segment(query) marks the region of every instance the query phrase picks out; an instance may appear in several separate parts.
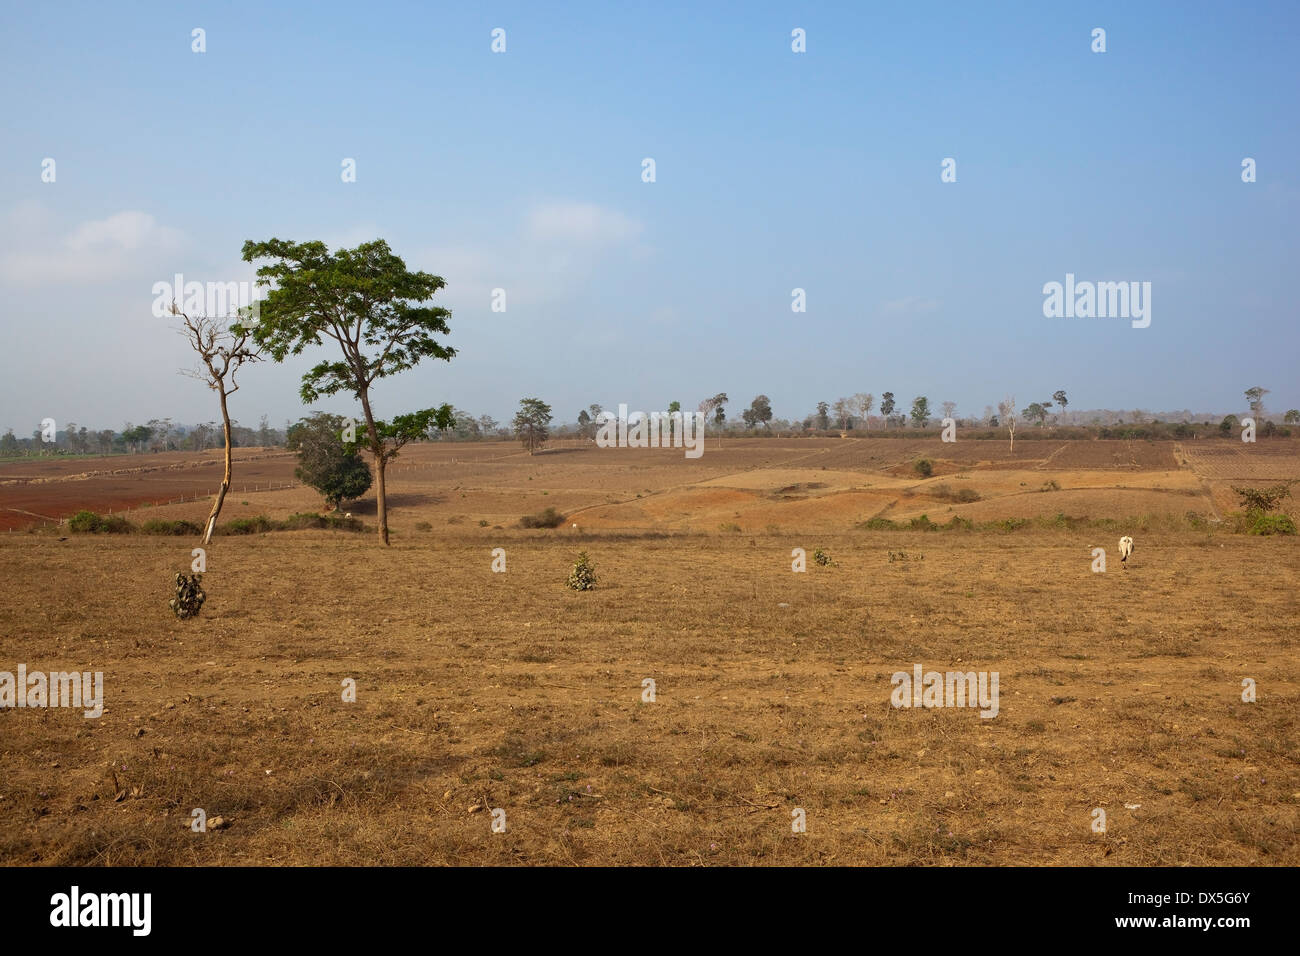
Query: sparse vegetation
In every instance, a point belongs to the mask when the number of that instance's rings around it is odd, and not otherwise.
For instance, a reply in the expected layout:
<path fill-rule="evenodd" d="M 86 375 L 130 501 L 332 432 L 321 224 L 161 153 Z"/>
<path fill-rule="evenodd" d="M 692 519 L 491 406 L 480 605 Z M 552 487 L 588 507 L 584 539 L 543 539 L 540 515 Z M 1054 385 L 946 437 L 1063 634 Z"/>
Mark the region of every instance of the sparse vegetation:
<path fill-rule="evenodd" d="M 130 534 L 138 530 L 134 524 L 119 516 L 101 516 L 83 509 L 68 519 L 68 529 L 75 533 L 106 534 Z"/>
<path fill-rule="evenodd" d="M 198 616 L 207 597 L 201 587 L 201 574 L 193 574 L 177 573 L 174 579 L 174 587 L 175 595 L 169 602 L 169 606 L 177 618 L 183 619 Z"/>
<path fill-rule="evenodd" d="M 581 551 L 567 579 L 567 585 L 572 589 L 580 591 L 594 589 L 596 585 L 596 579 L 595 566 L 591 563 L 587 551 Z"/>
<path fill-rule="evenodd" d="M 553 507 L 548 507 L 542 511 L 531 515 L 526 515 L 520 519 L 520 526 L 529 529 L 551 529 L 561 526 L 566 521 L 565 516 L 561 514 Z"/>

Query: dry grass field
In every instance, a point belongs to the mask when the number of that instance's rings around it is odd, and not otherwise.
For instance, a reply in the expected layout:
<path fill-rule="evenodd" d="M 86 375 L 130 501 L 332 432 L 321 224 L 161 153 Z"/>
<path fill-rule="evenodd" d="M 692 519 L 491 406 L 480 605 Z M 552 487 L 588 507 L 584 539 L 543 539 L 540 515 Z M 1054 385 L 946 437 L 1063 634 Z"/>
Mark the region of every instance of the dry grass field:
<path fill-rule="evenodd" d="M 189 538 L 0 533 L 0 670 L 102 670 L 106 704 L 99 720 L 68 709 L 0 709 L 0 862 L 11 864 L 866 864 L 1300 865 L 1300 551 L 1294 539 L 1246 537 L 1182 520 L 1187 511 L 1216 518 L 1215 482 L 1249 478 L 1256 465 L 1166 443 L 1022 441 L 1011 457 L 1003 442 L 726 440 L 695 461 L 676 451 L 563 448 L 529 458 L 510 444 L 418 446 L 403 454 L 390 478 L 394 546 L 382 549 L 373 534 L 305 530 L 216 539 L 209 550 L 203 614 L 180 622 L 167 609 L 169 577 L 190 565 Z M 891 673 L 924 669 L 998 672 L 999 712 L 891 707 Z M 935 522 L 1043 516 L 1110 518 L 1138 539 L 1130 568 L 1120 566 L 1115 530 L 1036 524 L 1010 531 L 855 530 L 872 516 L 903 520 L 925 513 Z M 317 509 L 315 493 L 301 488 L 233 495 L 222 518 Z M 1300 442 L 1264 443 L 1270 477 L 1300 477 Z M 598 588 L 575 593 L 563 583 L 580 549 L 596 563 Z M 553 505 L 569 519 L 557 530 L 520 530 L 518 518 Z M 143 516 L 202 518 L 202 501 L 148 510 Z M 200 834 L 187 827 L 194 807 L 225 824 Z M 910 466 L 921 455 L 935 459 L 934 476 L 920 479 Z M 1092 573 L 1092 548 L 1108 549 L 1107 573 Z M 791 573 L 794 547 L 808 550 L 808 572 Z M 373 525 L 374 499 L 346 506 Z M 492 549 L 505 549 L 506 572 L 492 572 Z M 791 832 L 794 809 L 806 812 L 806 833 Z M 1245 678 L 1256 681 L 1258 700 L 1242 702 Z M 356 680 L 356 703 L 341 699 L 346 678 Z M 1106 833 L 1092 831 L 1095 809 L 1106 811 Z M 496 808 L 505 811 L 506 832 L 491 832 Z M 811 561 L 815 547 L 834 557 L 829 567 Z M 655 681 L 655 701 L 643 701 L 643 680 Z"/>

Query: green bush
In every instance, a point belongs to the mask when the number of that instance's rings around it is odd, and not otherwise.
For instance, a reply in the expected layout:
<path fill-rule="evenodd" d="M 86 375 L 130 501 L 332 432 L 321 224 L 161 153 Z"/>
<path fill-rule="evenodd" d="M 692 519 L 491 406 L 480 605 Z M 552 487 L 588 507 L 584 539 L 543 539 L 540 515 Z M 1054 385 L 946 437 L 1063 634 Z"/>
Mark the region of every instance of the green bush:
<path fill-rule="evenodd" d="M 813 556 L 815 563 L 821 566 L 829 566 L 834 563 L 830 555 L 822 549 L 818 548 L 814 552 Z"/>
<path fill-rule="evenodd" d="M 87 510 L 82 510 L 68 519 L 68 528 L 75 533 L 116 534 L 129 534 L 137 530 L 135 526 L 125 519 L 119 516 L 101 516 Z"/>
<path fill-rule="evenodd" d="M 71 517 L 68 522 L 69 529 L 75 533 L 99 533 L 102 520 L 99 515 L 87 510 L 81 510 Z"/>
<path fill-rule="evenodd" d="M 252 518 L 237 518 L 227 523 L 221 530 L 224 535 L 244 535 L 262 533 L 275 529 L 274 525 L 266 516 L 260 515 Z"/>
<path fill-rule="evenodd" d="M 731 523 L 721 523 L 719 526 L 719 530 L 725 532 L 731 532 L 738 533 L 743 529 L 737 524 L 733 522 Z"/>
<path fill-rule="evenodd" d="M 913 518 L 909 523 L 909 527 L 913 530 L 922 530 L 927 531 L 939 529 L 939 526 L 931 521 L 926 514 L 922 514 L 919 518 Z"/>
<path fill-rule="evenodd" d="M 528 529 L 543 528 L 557 528 L 565 522 L 565 516 L 556 511 L 555 507 L 549 507 L 535 515 L 526 515 L 520 519 L 520 526 Z"/>
<path fill-rule="evenodd" d="M 364 524 L 358 519 L 335 514 L 322 515 L 312 512 L 292 514 L 282 522 L 271 522 L 271 528 L 265 530 L 297 530 L 320 529 L 358 531 L 364 531 Z"/>
<path fill-rule="evenodd" d="M 1297 535 L 1297 527 L 1287 514 L 1268 514 L 1260 512 L 1250 514 L 1247 533 L 1253 535 Z"/>
<path fill-rule="evenodd" d="M 430 522 L 424 521 L 419 521 L 414 526 L 417 531 L 427 532 L 432 530 L 432 526 Z"/>
<path fill-rule="evenodd" d="M 192 522 L 181 519 L 177 520 L 149 519 L 140 526 L 140 533 L 148 535 L 184 536 L 194 536 L 201 535 L 203 531 L 201 526 Z"/>
<path fill-rule="evenodd" d="M 928 459 L 923 458 L 915 462 L 914 467 L 914 471 L 918 474 L 924 477 L 930 477 L 933 473 L 933 463 Z"/>

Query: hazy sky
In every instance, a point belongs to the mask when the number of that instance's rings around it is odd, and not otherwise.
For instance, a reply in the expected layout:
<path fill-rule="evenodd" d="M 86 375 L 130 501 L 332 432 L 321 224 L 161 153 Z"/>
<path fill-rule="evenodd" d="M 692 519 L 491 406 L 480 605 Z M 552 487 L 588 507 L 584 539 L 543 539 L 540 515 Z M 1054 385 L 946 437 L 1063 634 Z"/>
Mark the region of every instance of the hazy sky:
<path fill-rule="evenodd" d="M 106 428 L 166 415 L 186 423 L 218 417 L 210 392 L 176 372 L 194 358 L 151 308 L 156 281 L 251 279 L 239 251 L 244 239 L 323 239 L 332 246 L 384 237 L 409 265 L 443 275 L 457 356 L 379 383 L 374 400 L 380 416 L 443 402 L 508 420 L 523 395 L 542 397 L 565 422 L 591 402 L 649 410 L 728 391 L 732 418 L 760 391 L 785 418 L 857 390 L 955 401 L 969 415 L 1013 391 L 1022 407 L 1065 387 L 1074 407 L 1243 410 L 1246 386 L 1266 385 L 1270 410 L 1300 406 L 1297 277 L 1300 4 L 556 4 L 294 3 L 74 3 L 6 5 L 0 35 L 5 123 L 0 138 L 0 425 L 28 435 L 43 417 Z M 1123 318 L 1044 318 L 1042 287 L 1066 277 L 1152 283 L 1151 326 L 1138 330 Z M 247 370 L 231 411 L 246 426 L 303 415 L 296 387 L 310 357 Z M 491 311 L 491 289 L 506 289 L 507 312 Z M 1241 182 L 1244 157 L 1257 161 L 1257 183 Z M 807 312 L 791 312 L 793 288 L 806 289 Z M 792 53 L 792 29 L 806 30 L 807 53 Z M 492 29 L 506 30 L 506 53 L 491 52 Z M 956 160 L 956 183 L 939 180 L 944 158 Z M 206 30 L 206 53 L 191 52 L 193 28 Z M 1106 53 L 1091 52 L 1095 27 L 1106 29 Z M 339 397 L 318 406 L 348 414 L 353 402 Z M 343 159 L 356 160 L 356 182 L 341 181 Z M 655 159 L 656 182 L 642 182 L 643 158 Z M 42 182 L 43 159 L 55 159 L 55 182 Z"/>

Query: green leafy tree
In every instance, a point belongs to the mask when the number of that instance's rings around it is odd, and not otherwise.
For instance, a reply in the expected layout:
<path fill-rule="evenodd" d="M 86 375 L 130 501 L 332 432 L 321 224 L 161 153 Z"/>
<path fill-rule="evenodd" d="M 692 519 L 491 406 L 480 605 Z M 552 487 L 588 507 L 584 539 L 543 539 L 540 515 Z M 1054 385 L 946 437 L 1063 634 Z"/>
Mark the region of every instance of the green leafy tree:
<path fill-rule="evenodd" d="M 286 443 L 287 449 L 297 452 L 299 463 L 295 471 L 296 478 L 323 494 L 328 509 L 336 509 L 341 501 L 357 499 L 371 487 L 373 478 L 369 467 L 360 455 L 360 443 L 345 441 L 346 420 L 338 415 L 315 413 L 291 427 Z"/>
<path fill-rule="evenodd" d="M 887 391 L 882 393 L 880 401 L 880 409 L 882 417 L 886 420 L 887 425 L 891 418 L 896 406 L 895 397 L 892 392 Z"/>
<path fill-rule="evenodd" d="M 1248 389 L 1244 392 L 1253 416 L 1258 420 L 1262 417 L 1264 410 L 1263 399 L 1266 394 L 1269 394 L 1270 390 L 1259 386 L 1255 386 Z"/>
<path fill-rule="evenodd" d="M 817 413 L 815 419 L 816 427 L 820 430 L 827 430 L 830 426 L 830 419 L 829 415 L 830 407 L 826 401 L 817 402 Z"/>
<path fill-rule="evenodd" d="M 919 396 L 914 399 L 910 415 L 915 428 L 923 428 L 928 420 L 929 416 L 929 409 L 928 398 L 925 396 Z"/>
<path fill-rule="evenodd" d="M 1040 427 L 1043 423 L 1046 417 L 1047 411 L 1042 403 L 1034 402 L 1021 412 L 1024 418 L 1031 421 L 1037 421 Z"/>
<path fill-rule="evenodd" d="M 1236 416 L 1231 414 L 1224 417 L 1220 424 L 1219 429 L 1222 435 L 1226 436 L 1239 427 L 1239 421 Z"/>
<path fill-rule="evenodd" d="M 1065 390 L 1058 390 L 1053 394 L 1053 398 L 1061 410 L 1061 420 L 1064 421 L 1068 400 Z"/>
<path fill-rule="evenodd" d="M 724 423 L 726 418 L 725 409 L 725 405 L 729 402 L 729 398 L 725 392 L 720 392 L 711 400 L 713 405 L 715 424 L 721 427 Z"/>
<path fill-rule="evenodd" d="M 761 425 L 767 427 L 773 416 L 769 398 L 764 395 L 759 395 L 752 401 L 751 406 L 742 413 L 742 417 L 748 427 L 752 428 Z"/>
<path fill-rule="evenodd" d="M 587 410 L 583 409 L 579 413 L 577 420 L 578 430 L 579 437 L 586 438 L 591 436 L 592 428 L 592 420 Z"/>
<path fill-rule="evenodd" d="M 537 398 L 525 398 L 520 400 L 520 408 L 513 420 L 513 426 L 518 438 L 531 455 L 543 446 L 549 437 L 549 425 L 552 419 L 551 407 Z"/>
<path fill-rule="evenodd" d="M 1296 409 L 1292 409 L 1284 412 L 1284 423 L 1292 425 L 1300 424 L 1300 410 Z"/>
<path fill-rule="evenodd" d="M 375 417 L 370 393 L 376 381 L 410 369 L 426 358 L 449 361 L 456 352 L 435 337 L 449 334 L 449 310 L 425 304 L 446 285 L 442 278 L 422 271 L 412 273 L 383 239 L 330 253 L 322 241 L 298 243 L 273 238 L 264 242 L 247 241 L 242 248 L 245 262 L 271 260 L 258 269 L 259 284 L 270 289 L 252 329 L 255 340 L 278 362 L 332 338 L 342 354 L 341 359 L 320 361 L 303 376 L 300 395 L 305 404 L 341 392 L 350 393 L 362 404 L 367 448 L 374 458 L 379 532 L 383 545 L 389 545 L 385 468 L 407 442 L 421 439 L 432 427 L 451 427 L 452 407 L 447 404 L 397 416 L 388 422 Z"/>

